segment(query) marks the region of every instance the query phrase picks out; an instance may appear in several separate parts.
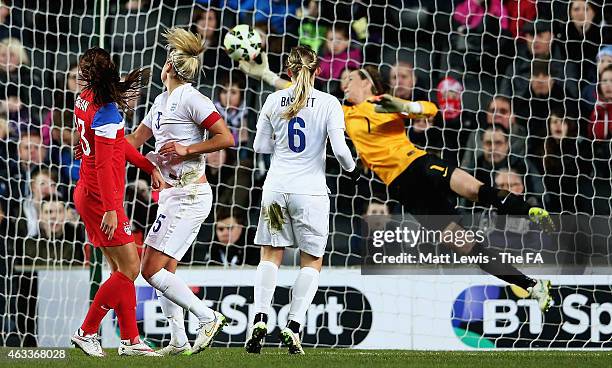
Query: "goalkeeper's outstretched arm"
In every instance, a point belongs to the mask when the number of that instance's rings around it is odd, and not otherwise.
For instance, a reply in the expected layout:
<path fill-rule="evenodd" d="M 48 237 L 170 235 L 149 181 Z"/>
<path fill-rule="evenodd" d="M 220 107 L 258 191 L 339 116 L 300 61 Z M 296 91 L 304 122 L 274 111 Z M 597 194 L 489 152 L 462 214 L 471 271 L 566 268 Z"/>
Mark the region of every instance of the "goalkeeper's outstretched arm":
<path fill-rule="evenodd" d="M 266 52 L 261 52 L 261 57 L 262 63 L 257 63 L 254 61 L 248 62 L 243 60 L 239 62 L 239 68 L 246 74 L 250 77 L 261 80 L 270 85 L 274 87 L 278 90 L 288 88 L 291 84 L 291 82 L 283 79 L 269 69 L 269 65 Z"/>
<path fill-rule="evenodd" d="M 385 95 L 376 96 L 369 99 L 370 102 L 376 104 L 375 111 L 379 113 L 400 113 L 408 115 L 408 118 L 414 119 L 415 118 L 429 118 L 435 116 L 438 112 L 438 108 L 434 103 L 427 101 L 411 101 L 392 96 L 388 94 L 383 94 Z"/>

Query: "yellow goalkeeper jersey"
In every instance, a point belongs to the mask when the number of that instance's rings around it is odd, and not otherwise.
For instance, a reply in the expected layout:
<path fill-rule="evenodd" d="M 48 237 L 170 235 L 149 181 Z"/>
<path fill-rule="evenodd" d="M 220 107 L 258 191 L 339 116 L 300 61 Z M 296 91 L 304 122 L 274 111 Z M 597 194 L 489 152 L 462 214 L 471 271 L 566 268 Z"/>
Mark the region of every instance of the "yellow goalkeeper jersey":
<path fill-rule="evenodd" d="M 417 148 L 407 137 L 404 123 L 405 115 L 398 113 L 375 113 L 375 105 L 366 101 L 353 106 L 343 106 L 345 116 L 346 132 L 353 143 L 364 165 L 373 170 L 387 186 L 396 178 L 416 159 L 426 154 L 424 150 Z"/>

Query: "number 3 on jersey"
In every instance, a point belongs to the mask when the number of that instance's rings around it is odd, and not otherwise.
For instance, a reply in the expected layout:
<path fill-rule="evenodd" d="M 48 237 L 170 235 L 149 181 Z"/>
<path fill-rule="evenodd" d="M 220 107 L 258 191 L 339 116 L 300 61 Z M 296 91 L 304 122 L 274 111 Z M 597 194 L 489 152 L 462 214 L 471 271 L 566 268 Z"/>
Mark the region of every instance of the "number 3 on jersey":
<path fill-rule="evenodd" d="M 85 136 L 85 124 L 83 120 L 75 117 L 76 121 L 77 119 L 77 124 L 79 128 L 81 139 L 81 144 L 83 152 L 84 155 L 89 156 L 91 152 L 90 144 L 87 140 Z"/>
<path fill-rule="evenodd" d="M 305 133 L 299 128 L 305 128 L 305 121 L 299 117 L 295 117 L 290 119 L 288 123 L 288 144 L 290 149 L 294 152 L 299 153 L 304 151 L 306 143 Z M 299 144 L 300 145 L 296 145 L 296 136 L 298 140 Z"/>

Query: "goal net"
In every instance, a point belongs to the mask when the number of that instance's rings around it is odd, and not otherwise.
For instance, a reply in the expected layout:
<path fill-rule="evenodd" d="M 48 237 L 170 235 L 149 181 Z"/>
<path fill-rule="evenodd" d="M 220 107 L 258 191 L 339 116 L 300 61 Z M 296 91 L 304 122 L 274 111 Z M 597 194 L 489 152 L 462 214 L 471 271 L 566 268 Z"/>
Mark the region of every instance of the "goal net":
<path fill-rule="evenodd" d="M 274 87 L 244 76 L 223 49 L 223 36 L 236 24 L 247 24 L 261 34 L 272 72 L 283 75 L 283 63 L 290 48 L 299 44 L 310 45 L 322 59 L 322 72 L 315 86 L 343 100 L 347 71 L 367 65 L 378 67 L 390 93 L 405 99 L 435 101 L 441 112 L 433 119 L 406 120 L 406 133 L 414 144 L 469 172 L 484 183 L 508 189 L 556 215 L 556 231 L 547 236 L 522 223 L 499 228 L 494 212 L 463 199 L 455 203 L 469 225 L 499 232 L 494 247 L 515 254 L 538 252 L 562 274 L 553 276 L 555 307 L 543 318 L 523 291 L 484 275 L 361 276 L 360 269 L 364 229 L 411 217 L 370 170 L 364 170 L 365 179 L 355 188 L 328 149 L 327 178 L 331 201 L 330 232 L 320 287 L 304 321 L 303 339 L 305 346 L 436 349 L 475 347 L 535 348 L 610 347 L 612 307 L 609 272 L 611 196 L 609 119 L 612 114 L 612 46 L 609 5 L 595 1 L 455 1 L 393 0 L 360 2 L 340 1 L 89 0 L 81 2 L 63 1 L 0 0 L 0 346 L 65 346 L 82 321 L 92 296 L 111 271 L 100 253 L 88 241 L 72 200 L 80 166 L 71 153 L 79 135 L 73 124 L 73 104 L 79 89 L 77 58 L 90 47 L 100 46 L 110 51 L 122 75 L 136 68 L 151 68 L 152 80 L 125 114 L 126 133 L 136 128 L 163 87 L 160 74 L 167 58 L 162 32 L 175 25 L 202 34 L 207 48 L 202 59 L 203 71 L 193 85 L 213 100 L 235 136 L 236 147 L 207 156 L 207 177 L 213 189 L 214 207 L 192 247 L 180 263 L 178 272 L 198 294 L 232 321 L 214 345 L 242 346 L 254 315 L 252 282 L 260 251 L 253 243 L 259 215 L 262 188 L 271 157 L 255 154 L 252 148 L 258 111 Z M 126 209 L 139 245 L 156 222 L 157 198 L 144 174 L 130 166 L 126 190 Z M 150 285 L 137 279 L 137 316 L 142 336 L 153 346 L 163 346 L 169 341 L 169 329 Z M 284 257 L 266 345 L 278 346 L 278 328 L 285 325 L 300 252 L 288 248 Z M 118 344 L 117 320 L 111 311 L 101 331 L 105 347 Z M 193 339 L 198 322 L 186 314 L 187 332 Z M 154 141 L 144 145 L 143 154 L 154 150 Z M 526 273 L 538 273 L 537 267 L 525 267 Z"/>

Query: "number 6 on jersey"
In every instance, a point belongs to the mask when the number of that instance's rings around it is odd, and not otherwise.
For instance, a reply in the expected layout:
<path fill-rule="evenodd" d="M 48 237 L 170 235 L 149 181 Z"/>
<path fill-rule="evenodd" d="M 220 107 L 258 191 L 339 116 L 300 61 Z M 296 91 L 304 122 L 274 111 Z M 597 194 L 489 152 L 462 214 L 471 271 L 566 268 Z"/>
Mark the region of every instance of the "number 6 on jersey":
<path fill-rule="evenodd" d="M 287 125 L 288 127 L 288 144 L 290 149 L 294 152 L 298 153 L 302 152 L 305 148 L 306 143 L 306 139 L 304 133 L 300 128 L 305 128 L 305 121 L 299 117 L 295 117 L 290 119 Z M 299 141 L 299 145 L 296 145 L 296 136 Z"/>

